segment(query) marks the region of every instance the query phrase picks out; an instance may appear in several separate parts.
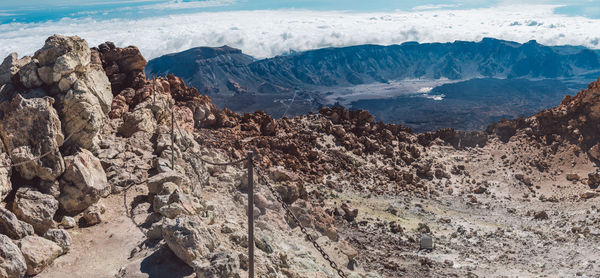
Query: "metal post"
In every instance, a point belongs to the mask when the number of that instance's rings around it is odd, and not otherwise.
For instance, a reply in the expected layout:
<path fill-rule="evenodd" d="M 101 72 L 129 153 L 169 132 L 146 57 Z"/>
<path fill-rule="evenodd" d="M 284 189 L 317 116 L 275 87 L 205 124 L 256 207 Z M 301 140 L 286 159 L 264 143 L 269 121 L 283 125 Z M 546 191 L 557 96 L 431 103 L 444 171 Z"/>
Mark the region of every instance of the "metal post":
<path fill-rule="evenodd" d="M 248 271 L 248 278 L 254 278 L 254 197 L 254 180 L 253 175 L 254 177 L 253 152 L 249 151 L 247 156 L 248 180 L 248 242 L 248 256 L 249 260 Z"/>
<path fill-rule="evenodd" d="M 174 110 L 172 106 L 171 108 L 172 123 L 171 126 L 171 166 L 172 170 L 175 170 L 174 159 L 175 146 L 174 143 L 174 126 L 175 122 L 174 115 Z"/>

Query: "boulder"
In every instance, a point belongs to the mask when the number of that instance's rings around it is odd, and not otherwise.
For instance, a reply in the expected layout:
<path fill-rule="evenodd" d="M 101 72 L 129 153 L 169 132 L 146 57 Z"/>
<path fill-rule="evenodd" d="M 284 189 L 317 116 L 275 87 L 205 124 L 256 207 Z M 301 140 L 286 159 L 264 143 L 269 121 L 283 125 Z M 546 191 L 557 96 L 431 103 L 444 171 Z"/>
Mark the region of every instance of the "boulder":
<path fill-rule="evenodd" d="M 40 67 L 47 67 L 51 68 L 52 76 L 49 78 L 43 78 L 51 80 L 54 83 L 59 81 L 61 77 L 74 72 L 83 72 L 86 66 L 90 63 L 91 57 L 91 51 L 86 41 L 77 36 L 71 36 L 53 35 L 46 39 L 44 46 L 35 53 L 34 58 L 37 59 Z"/>
<path fill-rule="evenodd" d="M 587 180 L 588 186 L 592 189 L 597 189 L 600 184 L 600 173 L 596 173 L 598 172 L 594 173 L 589 173 L 588 176 L 588 182 Z"/>
<path fill-rule="evenodd" d="M 76 222 L 74 218 L 69 216 L 63 216 L 62 220 L 61 218 L 60 227 L 61 227 L 65 229 L 70 229 L 76 227 Z"/>
<path fill-rule="evenodd" d="M 62 254 L 63 249 L 54 242 L 38 236 L 28 236 L 18 241 L 18 245 L 25 260 L 27 267 L 26 275 L 35 275 L 41 272 L 46 267 L 52 263 L 58 256 Z"/>
<path fill-rule="evenodd" d="M 203 206 L 200 200 L 196 197 L 189 194 L 184 194 L 181 190 L 177 189 L 169 196 L 167 203 L 161 206 L 158 210 L 159 213 L 166 217 L 171 219 L 183 214 L 188 215 L 195 215 L 199 213 L 203 210 Z"/>
<path fill-rule="evenodd" d="M 111 42 L 107 42 L 98 46 L 98 52 L 103 65 L 108 76 L 111 82 L 113 94 L 116 95 L 127 87 L 137 89 L 140 87 L 140 80 L 145 80 L 144 69 L 147 62 L 141 54 L 138 48 L 134 46 L 130 46 L 123 48 L 118 48 Z"/>
<path fill-rule="evenodd" d="M 90 63 L 91 59 L 91 51 L 84 39 L 74 36 L 70 37 L 55 35 L 47 39 L 43 48 L 37 51 L 32 62 L 37 62 L 39 67 L 36 72 L 46 85 L 51 86 L 55 85 L 59 92 L 64 93 L 57 96 L 57 106 L 67 134 L 75 133 L 68 145 L 90 149 L 95 148 L 98 140 L 97 136 L 103 124 L 112 102 L 112 94 L 109 80 L 101 66 Z M 30 76 L 26 75 L 29 64 L 19 71 L 19 76 Z M 20 81 L 25 84 L 23 80 Z"/>
<path fill-rule="evenodd" d="M 38 64 L 37 66 L 38 61 L 36 59 L 32 59 L 32 60 L 21 68 L 19 70 L 17 74 L 18 80 L 22 86 L 29 89 L 39 87 L 43 85 L 43 81 L 40 78 L 38 74 Z"/>
<path fill-rule="evenodd" d="M 4 200 L 9 193 L 12 189 L 11 177 L 12 173 L 12 167 L 0 167 L 0 201 Z M 0 139 L 0 166 L 8 165 L 12 164 L 9 156 L 4 150 L 2 143 Z"/>
<path fill-rule="evenodd" d="M 20 59 L 18 58 L 18 54 L 13 52 L 6 57 L 0 65 L 0 85 L 3 84 L 10 83 L 14 75 L 16 75 L 20 68 L 27 64 L 31 61 L 31 57 L 27 56 Z"/>
<path fill-rule="evenodd" d="M 17 216 L 7 209 L 0 207 L 0 233 L 6 235 L 15 240 L 34 234 L 33 226 L 29 224 L 18 219 Z"/>
<path fill-rule="evenodd" d="M 26 261 L 20 250 L 18 246 L 12 242 L 10 238 L 5 235 L 0 234 L 0 277 L 14 278 L 19 277 L 24 277 L 27 269 Z"/>
<path fill-rule="evenodd" d="M 534 213 L 534 219 L 537 220 L 545 220 L 549 219 L 549 218 L 548 214 L 544 211 L 539 211 Z"/>
<path fill-rule="evenodd" d="M 31 187 L 22 187 L 17 190 L 13 204 L 13 210 L 18 218 L 32 225 L 35 231 L 39 234 L 44 234 L 47 230 L 55 225 L 53 218 L 59 206 L 58 201 L 53 196 L 42 193 Z"/>
<path fill-rule="evenodd" d="M 358 209 L 352 207 L 346 203 L 341 204 L 341 208 L 344 212 L 344 219 L 345 219 L 349 222 L 351 222 L 355 220 L 358 215 Z"/>
<path fill-rule="evenodd" d="M 90 226 L 98 224 L 102 222 L 102 217 L 101 215 L 105 212 L 105 208 L 103 205 L 99 204 L 94 204 L 87 208 L 83 213 L 82 218 L 84 222 L 84 224 Z"/>
<path fill-rule="evenodd" d="M 68 146 L 79 147 L 87 149 L 96 149 L 99 142 L 98 135 L 103 126 L 107 117 L 104 113 L 99 99 L 93 94 L 91 89 L 87 87 L 83 81 L 77 80 L 74 85 L 65 95 L 61 95 L 59 99 L 61 107 L 60 111 L 61 119 L 65 124 L 65 130 L 67 134 L 73 134 Z"/>
<path fill-rule="evenodd" d="M 225 251 L 210 254 L 205 257 L 205 260 L 198 260 L 194 262 L 195 266 L 194 266 L 196 274 L 198 278 L 228 278 L 239 277 L 240 267 L 240 253 L 227 250 Z"/>
<path fill-rule="evenodd" d="M 101 109 L 106 116 L 110 111 L 112 103 L 113 97 L 111 89 L 111 85 L 104 71 L 99 69 L 92 68 L 85 72 L 85 74 L 81 77 L 84 83 L 88 89 L 90 93 L 94 95 L 98 99 Z"/>
<path fill-rule="evenodd" d="M 163 238 L 171 250 L 183 261 L 190 266 L 194 267 L 194 261 L 201 258 L 214 251 L 218 245 L 218 240 L 214 232 L 197 219 L 193 217 L 183 215 L 173 219 L 166 219 L 162 227 Z"/>
<path fill-rule="evenodd" d="M 99 160 L 88 150 L 82 149 L 79 153 L 65 158 L 66 166 L 66 170 L 61 180 L 61 194 L 58 199 L 61 207 L 66 213 L 74 214 L 84 210 L 91 205 L 97 202 L 100 198 L 109 195 L 111 189 L 107 181 L 106 175 Z"/>
<path fill-rule="evenodd" d="M 119 129 L 119 133 L 125 137 L 130 137 L 136 132 L 141 131 L 151 133 L 156 129 L 157 125 L 154 115 L 151 109 L 147 108 L 141 108 L 143 109 L 138 109 L 128 114 L 125 118 L 123 124 Z"/>
<path fill-rule="evenodd" d="M 160 193 L 163 189 L 165 183 L 172 183 L 180 187 L 183 180 L 182 175 L 177 172 L 173 171 L 169 171 L 155 175 L 149 178 L 147 182 L 147 186 L 150 194 L 154 195 Z"/>
<path fill-rule="evenodd" d="M 22 177 L 29 180 L 38 177 L 44 180 L 54 180 L 63 173 L 65 168 L 63 159 L 59 151 L 55 151 L 63 143 L 64 139 L 61 129 L 61 122 L 53 106 L 54 100 L 48 97 L 29 99 L 25 99 L 21 95 L 17 95 L 10 101 L 3 102 L 0 106 L 0 136 L 6 148 L 13 163 L 17 163 L 31 160 L 50 151 L 50 154 L 42 158 L 34 160 L 16 168 Z"/>
<path fill-rule="evenodd" d="M 72 246 L 72 239 L 70 235 L 66 230 L 60 229 L 50 229 L 42 236 L 46 239 L 50 240 L 58 245 L 62 248 L 62 254 L 67 253 L 70 249 L 71 244 Z"/>

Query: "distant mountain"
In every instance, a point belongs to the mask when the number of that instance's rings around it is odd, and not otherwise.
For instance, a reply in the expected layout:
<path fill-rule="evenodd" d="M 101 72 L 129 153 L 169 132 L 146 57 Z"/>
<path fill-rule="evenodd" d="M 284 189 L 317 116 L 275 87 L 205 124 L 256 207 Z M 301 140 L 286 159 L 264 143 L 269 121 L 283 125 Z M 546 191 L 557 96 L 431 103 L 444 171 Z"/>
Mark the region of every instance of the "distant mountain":
<path fill-rule="evenodd" d="M 147 73 L 161 75 L 172 73 L 181 77 L 189 84 L 198 88 L 202 93 L 215 94 L 244 94 L 248 93 L 271 94 L 294 91 L 319 90 L 325 87 L 341 87 L 403 79 L 439 79 L 462 80 L 477 78 L 488 78 L 567 79 L 575 77 L 593 79 L 600 74 L 600 52 L 577 46 L 545 46 L 533 41 L 522 44 L 514 42 L 486 38 L 479 42 L 456 41 L 452 43 L 423 43 L 409 42 L 398 45 L 383 46 L 375 45 L 365 45 L 337 48 L 327 48 L 296 53 L 289 55 L 260 60 L 244 54 L 240 50 L 226 46 L 214 48 L 200 47 L 177 53 L 161 56 L 150 61 L 146 68 Z"/>

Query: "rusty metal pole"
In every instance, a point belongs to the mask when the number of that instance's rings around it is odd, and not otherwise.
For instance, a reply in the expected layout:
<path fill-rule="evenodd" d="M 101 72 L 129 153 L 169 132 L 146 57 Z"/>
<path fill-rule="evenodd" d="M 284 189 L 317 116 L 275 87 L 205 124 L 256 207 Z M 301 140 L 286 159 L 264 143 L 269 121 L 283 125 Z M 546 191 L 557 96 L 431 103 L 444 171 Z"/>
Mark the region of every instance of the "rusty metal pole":
<path fill-rule="evenodd" d="M 175 171 L 174 158 L 175 147 L 174 142 L 174 126 L 175 122 L 174 115 L 174 110 L 172 106 L 171 108 L 172 123 L 171 126 L 171 169 Z"/>
<path fill-rule="evenodd" d="M 248 278 L 254 278 L 254 197 L 254 177 L 253 152 L 249 151 L 247 156 L 248 180 L 248 242 L 248 256 L 249 260 L 248 269 Z"/>

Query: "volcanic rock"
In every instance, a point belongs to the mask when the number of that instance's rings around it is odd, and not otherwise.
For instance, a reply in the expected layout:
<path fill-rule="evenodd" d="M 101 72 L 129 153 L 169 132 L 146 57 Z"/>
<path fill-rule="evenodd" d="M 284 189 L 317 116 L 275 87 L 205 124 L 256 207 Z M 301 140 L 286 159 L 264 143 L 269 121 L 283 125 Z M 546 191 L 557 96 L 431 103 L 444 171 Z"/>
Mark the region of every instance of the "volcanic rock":
<path fill-rule="evenodd" d="M 58 256 L 62 254 L 63 250 L 61 247 L 52 241 L 38 236 L 28 236 L 18 241 L 18 245 L 25 259 L 27 266 L 27 275 L 35 275 L 41 272 L 46 267 L 52 263 Z"/>
<path fill-rule="evenodd" d="M 0 167 L 0 201 L 5 199 L 4 198 L 8 195 L 12 189 L 11 177 L 12 173 L 12 167 Z M 4 147 L 0 139 L 0 166 L 6 166 L 11 164 L 10 156 L 4 151 Z"/>
<path fill-rule="evenodd" d="M 196 274 L 198 278 L 228 278 L 239 277 L 238 273 L 240 268 L 239 253 L 230 251 L 224 251 L 216 253 L 212 253 L 206 256 L 204 262 L 200 262 L 199 260 L 195 261 L 195 266 Z"/>
<path fill-rule="evenodd" d="M 43 236 L 44 238 L 52 241 L 58 245 L 62 248 L 62 254 L 66 253 L 69 251 L 70 247 L 72 244 L 72 239 L 69 233 L 66 231 L 62 229 L 49 229 Z"/>
<path fill-rule="evenodd" d="M 11 53 L 6 57 L 0 65 L 0 85 L 5 84 L 11 82 L 13 77 L 17 74 L 20 68 L 31 62 L 31 57 L 27 56 L 23 57 L 24 58 L 19 59 L 17 53 Z"/>
<path fill-rule="evenodd" d="M 33 235 L 34 231 L 33 227 L 29 224 L 18 219 L 17 216 L 7 209 L 0 207 L 0 233 L 6 235 L 15 240 L 20 239 L 26 236 Z"/>
<path fill-rule="evenodd" d="M 27 265 L 25 259 L 18 246 L 12 242 L 10 238 L 5 235 L 0 234 L 0 277 L 14 278 L 23 277 L 27 270 Z"/>
<path fill-rule="evenodd" d="M 164 183 L 172 183 L 178 186 L 181 186 L 183 179 L 182 175 L 174 171 L 169 171 L 155 175 L 149 178 L 147 182 L 149 193 L 153 195 L 161 193 L 164 188 Z"/>
<path fill-rule="evenodd" d="M 63 159 L 61 153 L 56 151 L 63 142 L 64 138 L 61 129 L 61 123 L 57 114 L 53 106 L 54 100 L 48 97 L 42 98 L 26 99 L 17 94 L 11 101 L 7 101 L 0 104 L 0 135 L 4 144 L 9 151 L 9 154 L 13 163 L 25 162 L 31 160 L 48 152 L 50 154 L 15 168 L 24 179 L 32 179 L 36 177 L 46 180 L 54 180 L 63 173 L 65 168 Z"/>
<path fill-rule="evenodd" d="M 209 254 L 215 250 L 219 243 L 213 232 L 196 218 L 184 215 L 174 218 L 165 220 L 162 229 L 164 239 L 168 246 L 179 258 L 192 267 L 195 266 L 194 261 L 203 257 Z"/>
<path fill-rule="evenodd" d="M 58 201 L 53 196 L 42 193 L 30 187 L 22 187 L 17 190 L 13 204 L 13 210 L 18 217 L 20 219 L 32 225 L 35 230 L 38 234 L 44 234 L 47 230 L 55 225 L 53 219 L 54 215 L 58 209 L 59 205 Z"/>
<path fill-rule="evenodd" d="M 66 170 L 61 180 L 61 194 L 58 199 L 61 207 L 65 212 L 74 214 L 83 210 L 95 203 L 103 196 L 107 196 L 110 192 L 110 187 L 107 181 L 106 175 L 99 160 L 88 150 L 82 149 L 79 153 L 65 158 L 66 164 Z"/>
<path fill-rule="evenodd" d="M 90 226 L 98 224 L 102 222 L 102 215 L 105 211 L 106 210 L 104 206 L 100 204 L 94 204 L 90 206 L 83 212 L 82 217 L 83 222 L 85 225 Z"/>

